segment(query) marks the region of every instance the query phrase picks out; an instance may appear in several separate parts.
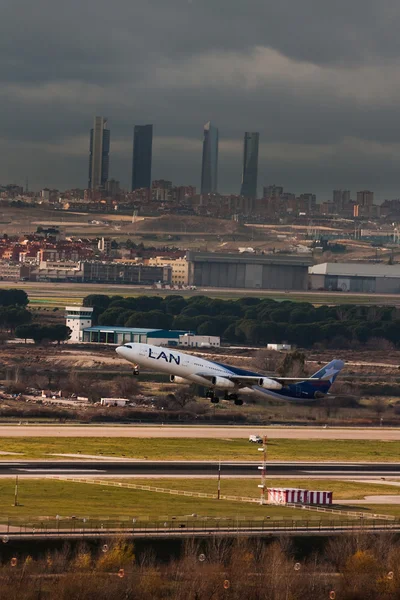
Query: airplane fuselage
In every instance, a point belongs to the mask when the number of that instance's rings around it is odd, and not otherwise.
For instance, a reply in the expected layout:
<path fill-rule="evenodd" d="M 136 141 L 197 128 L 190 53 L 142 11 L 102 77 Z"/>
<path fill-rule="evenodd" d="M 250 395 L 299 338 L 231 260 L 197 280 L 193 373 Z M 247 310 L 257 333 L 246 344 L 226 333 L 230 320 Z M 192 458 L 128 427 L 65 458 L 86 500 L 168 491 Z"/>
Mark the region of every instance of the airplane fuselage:
<path fill-rule="evenodd" d="M 318 373 L 314 375 L 315 379 L 308 379 L 294 383 L 280 383 L 277 378 L 269 378 L 262 374 L 233 366 L 204 359 L 194 355 L 172 349 L 147 344 L 135 343 L 129 343 L 116 349 L 118 354 L 131 363 L 140 367 L 168 374 L 171 380 L 177 383 L 195 383 L 213 389 L 221 389 L 235 397 L 239 392 L 247 394 L 256 394 L 268 399 L 292 401 L 309 400 L 323 397 L 328 391 L 331 384 L 343 365 L 342 361 L 333 361 Z M 332 380 L 328 379 L 332 373 Z"/>

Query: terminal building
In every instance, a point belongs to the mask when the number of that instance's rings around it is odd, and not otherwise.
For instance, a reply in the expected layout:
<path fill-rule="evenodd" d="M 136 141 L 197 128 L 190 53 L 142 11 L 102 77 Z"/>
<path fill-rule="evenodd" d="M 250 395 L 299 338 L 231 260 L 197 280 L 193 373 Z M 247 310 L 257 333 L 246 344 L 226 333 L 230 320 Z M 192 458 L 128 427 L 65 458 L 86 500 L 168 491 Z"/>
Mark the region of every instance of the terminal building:
<path fill-rule="evenodd" d="M 320 290 L 350 292 L 361 293 L 383 293 L 396 294 L 400 293 L 400 265 L 390 265 L 379 263 L 349 263 L 324 263 L 310 267 L 309 272 L 310 286 L 312 290 Z"/>
<path fill-rule="evenodd" d="M 188 268 L 188 282 L 190 286 L 203 287 L 287 290 L 308 290 L 308 269 L 313 263 L 313 259 L 309 256 L 300 256 L 273 254 L 225 254 L 201 252 L 187 252 Z"/>
<path fill-rule="evenodd" d="M 93 308 L 89 307 L 75 306 L 66 306 L 66 324 L 72 331 L 69 343 L 96 343 L 120 345 L 128 343 L 142 343 L 160 346 L 211 347 L 216 347 L 220 346 L 220 338 L 217 336 L 198 336 L 191 332 L 184 330 L 169 330 L 146 328 L 131 328 L 116 326 L 92 326 Z"/>

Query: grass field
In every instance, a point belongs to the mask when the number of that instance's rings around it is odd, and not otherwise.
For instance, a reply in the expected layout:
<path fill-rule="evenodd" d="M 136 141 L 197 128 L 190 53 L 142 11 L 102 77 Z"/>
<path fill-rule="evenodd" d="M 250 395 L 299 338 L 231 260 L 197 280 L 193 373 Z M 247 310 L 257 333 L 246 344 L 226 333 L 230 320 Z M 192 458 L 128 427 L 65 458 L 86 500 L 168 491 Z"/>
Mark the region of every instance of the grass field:
<path fill-rule="evenodd" d="M 332 491 L 334 500 L 361 499 L 369 495 L 400 495 L 400 487 L 382 484 L 374 484 L 344 480 L 318 479 L 273 478 L 269 480 L 267 475 L 266 484 L 270 487 L 278 487 L 296 488 L 323 491 Z M 142 479 L 134 478 L 130 481 L 135 484 L 157 486 L 168 489 L 183 491 L 217 493 L 217 479 L 205 479 L 195 478 L 191 479 L 179 478 L 164 478 L 147 478 Z M 222 477 L 221 482 L 221 494 L 259 498 L 260 494 L 259 484 L 261 478 L 247 479 L 226 478 Z M 120 479 L 116 478 L 111 481 L 130 482 L 128 478 Z"/>
<path fill-rule="evenodd" d="M 305 519 L 302 510 L 279 507 L 272 507 L 229 501 L 173 496 L 166 494 L 69 482 L 55 481 L 47 479 L 40 480 L 22 479 L 19 483 L 19 506 L 13 507 L 15 479 L 0 479 L 0 504 L 1 508 L 0 521 L 4 523 L 9 519 L 20 519 L 44 517 L 67 516 L 102 518 L 130 518 L 160 520 L 189 516 L 195 513 L 200 517 L 263 518 L 268 516 L 272 519 Z M 320 515 L 310 515 L 306 517 L 320 519 Z"/>
<path fill-rule="evenodd" d="M 63 459 L 52 454 L 76 454 L 156 460 L 207 460 L 260 461 L 257 446 L 240 439 L 216 439 L 160 438 L 156 439 L 120 438 L 59 438 L 53 437 L 45 438 L 4 438 L 0 440 L 0 451 L 21 453 L 20 459 Z M 315 461 L 398 462 L 400 455 L 400 441 L 344 440 L 306 440 L 281 439 L 270 441 L 268 445 L 268 460 Z"/>
<path fill-rule="evenodd" d="M 33 479 L 23 479 L 19 483 L 19 506 L 13 507 L 15 479 L 0 479 L 0 504 L 2 508 L 0 522 L 16 523 L 26 520 L 55 517 L 57 515 L 64 519 L 68 517 L 100 519 L 130 519 L 158 521 L 170 520 L 174 517 L 181 519 L 193 518 L 268 519 L 320 520 L 347 519 L 344 515 L 327 514 L 312 512 L 276 506 L 269 506 L 231 501 L 172 496 L 162 493 L 73 482 Z M 399 488 L 383 485 L 367 484 L 343 481 L 319 480 L 290 480 L 271 480 L 270 485 L 334 491 L 334 499 L 362 499 L 365 495 L 380 494 L 400 494 Z M 216 493 L 218 482 L 207 479 L 195 479 L 191 480 L 163 478 L 161 479 L 134 479 L 133 483 L 155 486 L 173 490 Z M 259 498 L 258 479 L 222 479 L 220 492 L 224 495 L 241 495 Z M 353 506 L 354 510 L 382 514 L 393 514 L 400 517 L 400 505 L 372 505 L 364 506 Z M 344 511 L 352 508 L 343 506 Z"/>

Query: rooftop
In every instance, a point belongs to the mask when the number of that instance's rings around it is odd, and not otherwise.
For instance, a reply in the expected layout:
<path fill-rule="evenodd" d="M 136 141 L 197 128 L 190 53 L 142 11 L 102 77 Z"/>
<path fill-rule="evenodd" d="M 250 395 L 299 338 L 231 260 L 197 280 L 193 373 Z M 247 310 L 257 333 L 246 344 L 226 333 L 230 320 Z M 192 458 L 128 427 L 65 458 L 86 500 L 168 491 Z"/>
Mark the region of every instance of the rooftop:
<path fill-rule="evenodd" d="M 377 277 L 381 278 L 384 277 L 400 278 L 400 264 L 392 265 L 377 263 L 353 263 L 349 262 L 347 263 L 323 263 L 309 267 L 309 273 L 312 275 L 350 276 Z"/>
<path fill-rule="evenodd" d="M 149 337 L 168 338 L 179 338 L 179 336 L 189 333 L 191 333 L 186 330 L 166 330 L 162 329 L 140 328 L 132 328 L 116 326 L 103 326 L 102 325 L 85 328 L 85 332 L 91 332 L 114 333 L 118 334 L 129 333 L 133 335 L 148 335 Z"/>

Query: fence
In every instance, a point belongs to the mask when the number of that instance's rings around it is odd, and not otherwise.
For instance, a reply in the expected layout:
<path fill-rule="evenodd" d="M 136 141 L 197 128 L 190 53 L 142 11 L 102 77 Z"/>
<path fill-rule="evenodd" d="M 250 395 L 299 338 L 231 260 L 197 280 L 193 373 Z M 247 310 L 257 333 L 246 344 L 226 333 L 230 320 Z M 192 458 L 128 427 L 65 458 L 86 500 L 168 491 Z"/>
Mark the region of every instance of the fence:
<path fill-rule="evenodd" d="M 78 478 L 61 476 L 53 476 L 53 479 L 78 483 L 82 483 L 123 488 L 182 496 L 204 499 L 216 499 L 218 495 L 209 493 L 186 491 L 188 490 L 176 490 L 154 486 L 123 482 L 115 482 L 107 480 Z M 305 510 L 354 517 L 369 519 L 378 519 L 390 521 L 395 520 L 395 517 L 391 515 L 373 514 L 365 512 L 343 510 L 343 509 L 295 503 L 286 503 L 278 506 L 285 508 L 299 508 Z M 233 501 L 260 504 L 260 499 L 256 498 L 228 495 L 220 495 L 220 500 Z"/>
<path fill-rule="evenodd" d="M 115 536 L 144 537 L 165 537 L 237 535 L 254 536 L 277 534 L 328 534 L 382 532 L 400 532 L 400 520 L 390 522 L 360 519 L 354 520 L 334 520 L 318 521 L 283 519 L 272 520 L 226 519 L 205 519 L 201 518 L 171 519 L 164 521 L 141 521 L 134 518 L 123 519 L 61 517 L 25 520 L 12 518 L 0 525 L 0 542 L 7 543 L 12 539 L 28 538 L 58 537 L 63 538 L 92 537 L 105 538 Z"/>

